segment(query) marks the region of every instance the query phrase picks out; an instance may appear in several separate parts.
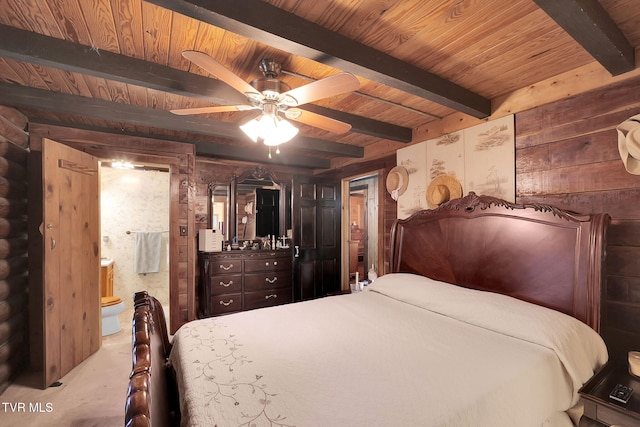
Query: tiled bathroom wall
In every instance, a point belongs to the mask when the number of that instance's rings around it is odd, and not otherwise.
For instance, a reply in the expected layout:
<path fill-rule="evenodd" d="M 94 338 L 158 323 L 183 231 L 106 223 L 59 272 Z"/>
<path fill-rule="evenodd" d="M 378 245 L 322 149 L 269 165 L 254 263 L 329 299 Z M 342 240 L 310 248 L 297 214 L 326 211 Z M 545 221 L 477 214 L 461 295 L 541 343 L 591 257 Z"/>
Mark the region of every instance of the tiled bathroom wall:
<path fill-rule="evenodd" d="M 122 298 L 125 303 L 125 310 L 119 315 L 121 324 L 127 325 L 131 323 L 133 308 L 133 294 L 145 289 L 162 303 L 168 322 L 169 318 L 169 261 L 168 263 L 170 185 L 168 172 L 151 170 L 121 169 L 101 166 L 101 234 L 102 238 L 101 253 L 102 258 L 110 258 L 114 260 L 114 294 Z M 137 274 L 134 267 L 136 231 L 162 231 L 162 251 L 160 269 L 159 273 Z"/>

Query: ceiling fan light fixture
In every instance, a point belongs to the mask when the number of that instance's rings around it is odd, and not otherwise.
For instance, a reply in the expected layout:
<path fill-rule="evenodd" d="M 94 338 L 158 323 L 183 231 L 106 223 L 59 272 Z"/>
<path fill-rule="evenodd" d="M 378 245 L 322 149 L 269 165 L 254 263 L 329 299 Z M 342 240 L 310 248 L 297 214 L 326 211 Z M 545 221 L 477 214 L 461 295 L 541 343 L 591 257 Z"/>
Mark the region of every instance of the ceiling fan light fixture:
<path fill-rule="evenodd" d="M 278 79 L 281 69 L 280 63 L 273 59 L 266 58 L 262 60 L 259 67 L 264 77 L 256 79 L 249 84 L 222 64 L 206 53 L 191 50 L 182 52 L 184 57 L 207 72 L 223 81 L 237 91 L 245 95 L 247 103 L 236 105 L 179 109 L 170 111 L 176 114 L 204 114 L 235 111 L 262 110 L 262 115 L 241 125 L 241 130 L 255 142 L 261 142 L 270 147 L 277 146 L 290 140 L 297 135 L 298 129 L 287 120 L 293 120 L 307 125 L 338 134 L 345 133 L 351 129 L 350 124 L 308 111 L 303 112 L 295 107 L 329 97 L 357 90 L 361 86 L 359 81 L 353 74 L 342 72 L 293 89 L 286 83 Z"/>
<path fill-rule="evenodd" d="M 290 140 L 297 135 L 298 129 L 289 122 L 275 115 L 264 114 L 255 118 L 240 126 L 240 129 L 254 142 L 262 141 L 266 146 L 277 146 Z"/>

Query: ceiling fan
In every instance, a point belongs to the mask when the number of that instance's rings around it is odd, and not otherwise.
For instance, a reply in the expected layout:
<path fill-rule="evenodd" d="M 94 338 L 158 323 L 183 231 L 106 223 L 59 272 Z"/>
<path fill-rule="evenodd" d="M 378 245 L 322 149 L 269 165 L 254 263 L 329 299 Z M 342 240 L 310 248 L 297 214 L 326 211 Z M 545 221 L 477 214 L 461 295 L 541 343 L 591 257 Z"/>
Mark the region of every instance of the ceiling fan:
<path fill-rule="evenodd" d="M 360 82 L 354 75 L 344 72 L 292 89 L 288 85 L 277 78 L 281 70 L 280 63 L 271 59 L 263 59 L 258 66 L 265 77 L 254 80 L 249 84 L 212 57 L 200 51 L 183 51 L 182 56 L 223 81 L 247 97 L 247 103 L 240 105 L 204 107 L 171 110 L 173 114 L 185 115 L 254 110 L 260 110 L 261 114 L 252 121 L 264 121 L 273 126 L 282 126 L 279 137 L 265 138 L 248 128 L 249 122 L 240 128 L 255 141 L 261 140 L 267 145 L 277 145 L 290 139 L 297 133 L 297 129 L 284 119 L 289 119 L 334 133 L 341 134 L 350 130 L 351 125 L 334 119 L 294 107 L 322 99 L 357 90 L 360 86 Z"/>

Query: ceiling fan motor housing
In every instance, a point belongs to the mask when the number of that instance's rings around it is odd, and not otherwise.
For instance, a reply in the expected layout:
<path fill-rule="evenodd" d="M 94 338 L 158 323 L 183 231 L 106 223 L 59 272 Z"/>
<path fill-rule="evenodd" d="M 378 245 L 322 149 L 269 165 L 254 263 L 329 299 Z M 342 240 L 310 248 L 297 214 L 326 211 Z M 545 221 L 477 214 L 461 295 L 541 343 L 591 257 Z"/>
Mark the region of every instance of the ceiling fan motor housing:
<path fill-rule="evenodd" d="M 266 99 L 273 100 L 278 100 L 280 95 L 290 90 L 290 86 L 283 82 L 277 79 L 273 78 L 260 78 L 252 81 L 251 85 L 265 96 Z"/>
<path fill-rule="evenodd" d="M 266 101 L 280 101 L 280 95 L 290 90 L 290 86 L 283 82 L 277 79 L 281 71 L 281 66 L 279 62 L 273 59 L 265 58 L 260 61 L 259 68 L 265 77 L 251 81 L 251 85 L 264 95 Z"/>

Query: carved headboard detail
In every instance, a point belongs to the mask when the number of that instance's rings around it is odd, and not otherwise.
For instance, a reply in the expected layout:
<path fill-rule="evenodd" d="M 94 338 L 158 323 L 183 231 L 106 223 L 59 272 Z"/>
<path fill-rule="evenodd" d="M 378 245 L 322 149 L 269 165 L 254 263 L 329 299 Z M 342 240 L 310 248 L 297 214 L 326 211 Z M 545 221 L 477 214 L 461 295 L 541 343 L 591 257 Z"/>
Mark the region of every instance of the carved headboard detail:
<path fill-rule="evenodd" d="M 134 314 L 132 328 L 133 358 L 125 410 L 125 427 L 163 427 L 175 426 L 179 417 L 179 405 L 177 399 L 174 373 L 168 363 L 168 356 L 171 349 L 163 308 L 156 298 L 150 295 L 145 291 L 135 293 L 134 300 Z"/>
<path fill-rule="evenodd" d="M 417 212 L 409 218 L 395 221 L 391 235 L 391 271 L 416 273 L 438 280 L 470 288 L 498 292 L 554 309 L 572 315 L 599 331 L 601 283 L 606 228 L 611 220 L 607 214 L 583 215 L 540 204 L 518 205 L 496 198 L 469 193 L 466 197 L 453 200 L 434 209 Z"/>

